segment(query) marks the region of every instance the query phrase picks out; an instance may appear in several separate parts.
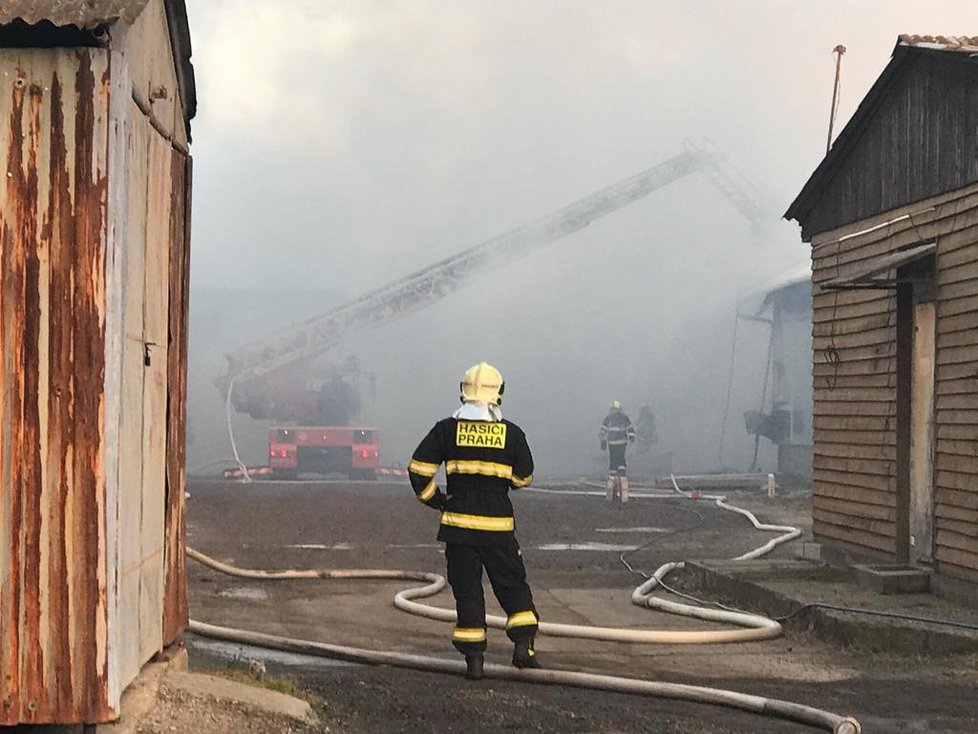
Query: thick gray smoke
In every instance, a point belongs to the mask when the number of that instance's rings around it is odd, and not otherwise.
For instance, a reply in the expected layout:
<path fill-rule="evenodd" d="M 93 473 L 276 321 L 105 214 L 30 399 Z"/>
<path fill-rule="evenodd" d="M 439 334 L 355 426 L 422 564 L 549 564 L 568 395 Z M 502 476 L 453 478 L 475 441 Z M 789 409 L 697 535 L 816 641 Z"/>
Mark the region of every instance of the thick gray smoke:
<path fill-rule="evenodd" d="M 526 428 L 543 474 L 576 474 L 600 470 L 596 431 L 611 399 L 619 399 L 634 419 L 643 403 L 655 411 L 659 440 L 654 450 L 679 471 L 748 467 L 754 445 L 739 416 L 760 406 L 768 334 L 763 323 L 741 322 L 723 460 L 719 456 L 736 303 L 743 294 L 807 258 L 795 227 L 777 219 L 823 154 L 835 44 L 847 44 L 840 119 L 843 123 L 885 62 L 899 32 L 952 33 L 968 30 L 961 3 L 865 2 L 840 13 L 824 2 L 663 3 L 517 2 L 389 3 L 377 1 L 262 3 L 246 0 L 189 0 L 201 109 L 194 128 L 195 177 L 190 417 L 190 465 L 229 456 L 222 398 L 210 381 L 223 371 L 223 352 L 526 222 L 682 151 L 686 140 L 708 137 L 767 193 L 771 223 L 761 238 L 727 200 L 700 175 L 691 176 L 575 234 L 494 271 L 458 293 L 387 327 L 355 336 L 328 357 L 338 364 L 355 354 L 376 381 L 376 393 L 363 399 L 364 420 L 381 427 L 384 463 L 403 462 L 430 423 L 454 409 L 461 371 L 480 359 L 496 363 L 508 381 L 503 411 Z M 245 459 L 263 463 L 267 423 L 234 418 Z M 761 462 L 771 467 L 774 453 L 762 440 Z"/>

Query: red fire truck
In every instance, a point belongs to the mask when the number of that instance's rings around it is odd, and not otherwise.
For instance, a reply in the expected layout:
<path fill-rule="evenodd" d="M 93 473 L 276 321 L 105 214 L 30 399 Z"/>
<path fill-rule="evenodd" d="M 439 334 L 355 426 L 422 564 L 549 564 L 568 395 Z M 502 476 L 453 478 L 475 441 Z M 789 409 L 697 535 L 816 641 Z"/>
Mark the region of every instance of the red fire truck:
<path fill-rule="evenodd" d="M 274 427 L 269 430 L 269 465 L 273 478 L 294 479 L 301 473 L 329 474 L 341 473 L 352 479 L 374 479 L 379 463 L 379 430 L 375 428 L 347 427 L 300 426 L 296 427 Z"/>

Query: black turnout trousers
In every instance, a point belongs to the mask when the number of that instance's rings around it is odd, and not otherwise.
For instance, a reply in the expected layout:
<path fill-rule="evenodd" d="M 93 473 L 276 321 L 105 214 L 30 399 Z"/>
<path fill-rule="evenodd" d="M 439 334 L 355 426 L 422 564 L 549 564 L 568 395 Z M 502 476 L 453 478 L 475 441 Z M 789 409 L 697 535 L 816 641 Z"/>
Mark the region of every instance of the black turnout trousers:
<path fill-rule="evenodd" d="M 512 640 L 533 639 L 537 630 L 538 617 L 535 609 L 520 550 L 516 544 L 504 546 L 482 546 L 448 543 L 445 548 L 448 579 L 454 594 L 458 617 L 457 628 L 486 630 L 485 605 L 482 581 L 484 567 L 495 596 L 508 616 L 507 635 Z M 453 644 L 464 654 L 485 651 L 486 643 L 484 636 L 481 640 L 453 639 Z"/>
<path fill-rule="evenodd" d="M 609 454 L 609 472 L 613 473 L 617 472 L 619 468 L 626 467 L 625 455 L 626 453 L 626 444 L 616 444 L 608 446 Z"/>

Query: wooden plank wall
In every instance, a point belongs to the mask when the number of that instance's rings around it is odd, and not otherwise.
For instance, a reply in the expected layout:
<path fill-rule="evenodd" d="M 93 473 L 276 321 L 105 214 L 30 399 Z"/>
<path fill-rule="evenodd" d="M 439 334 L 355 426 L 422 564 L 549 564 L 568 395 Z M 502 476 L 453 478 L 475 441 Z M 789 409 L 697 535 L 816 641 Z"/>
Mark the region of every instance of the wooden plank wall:
<path fill-rule="evenodd" d="M 978 191 L 973 187 L 972 192 L 948 208 L 954 211 L 953 229 L 939 239 L 936 280 L 938 297 L 937 318 L 935 437 L 935 508 L 936 558 L 939 572 L 978 583 Z"/>
<path fill-rule="evenodd" d="M 854 274 L 881 256 L 916 243 L 934 240 L 938 242 L 936 283 L 937 317 L 935 523 L 935 562 L 941 574 L 978 581 L 978 187 L 972 186 L 816 236 L 812 241 L 814 296 L 813 324 L 814 452 L 814 530 L 817 536 L 862 554 L 892 558 L 895 550 L 895 301 L 892 291 L 868 290 L 821 292 L 819 282 Z"/>

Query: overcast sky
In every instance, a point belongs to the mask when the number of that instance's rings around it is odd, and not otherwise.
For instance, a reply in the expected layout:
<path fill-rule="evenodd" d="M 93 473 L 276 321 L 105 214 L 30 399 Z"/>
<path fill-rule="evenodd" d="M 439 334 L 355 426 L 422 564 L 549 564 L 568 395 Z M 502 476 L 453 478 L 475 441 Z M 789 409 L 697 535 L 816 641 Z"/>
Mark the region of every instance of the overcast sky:
<path fill-rule="evenodd" d="M 717 0 L 663 1 L 392 0 L 188 0 L 199 103 L 194 125 L 193 287 L 326 291 L 348 298 L 522 223 L 678 154 L 687 140 L 711 139 L 766 194 L 772 225 L 760 242 L 728 202 L 698 176 L 682 181 L 492 276 L 469 297 L 504 297 L 505 303 L 482 312 L 460 300 L 425 312 L 353 346 L 379 374 L 380 400 L 402 400 L 404 385 L 451 384 L 468 364 L 483 359 L 497 360 L 523 380 L 509 383 L 517 408 L 566 398 L 565 392 L 546 393 L 557 360 L 587 421 L 598 420 L 610 397 L 659 402 L 678 433 L 714 436 L 725 389 L 733 305 L 740 293 L 807 258 L 796 224 L 777 221 L 824 153 L 837 43 L 845 45 L 838 132 L 886 63 L 899 33 L 978 34 L 978 12 L 971 0 Z M 529 418 L 555 447 L 582 433 L 568 413 L 558 431 L 540 415 Z M 408 451 L 418 429 L 415 424 L 387 431 L 398 452 Z M 399 379 L 383 373 L 393 344 L 400 348 Z M 312 315 L 313 300 L 294 308 L 296 318 Z M 446 387 L 446 404 L 430 408 L 436 418 L 455 400 Z M 708 430 L 689 417 L 710 413 Z M 231 331 L 259 336 L 237 323 Z"/>
<path fill-rule="evenodd" d="M 680 151 L 684 138 L 714 140 L 741 169 L 759 179 L 782 212 L 824 152 L 835 44 L 846 44 L 840 117 L 844 122 L 887 61 L 898 32 L 972 34 L 978 26 L 974 2 L 958 1 L 726 0 L 656 1 L 392 0 L 290 0 L 272 3 L 255 0 L 188 0 L 200 105 L 195 122 L 194 282 L 197 286 L 337 288 L 353 290 L 374 284 L 636 172 Z"/>

